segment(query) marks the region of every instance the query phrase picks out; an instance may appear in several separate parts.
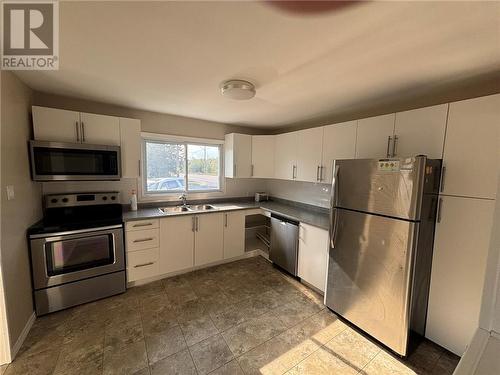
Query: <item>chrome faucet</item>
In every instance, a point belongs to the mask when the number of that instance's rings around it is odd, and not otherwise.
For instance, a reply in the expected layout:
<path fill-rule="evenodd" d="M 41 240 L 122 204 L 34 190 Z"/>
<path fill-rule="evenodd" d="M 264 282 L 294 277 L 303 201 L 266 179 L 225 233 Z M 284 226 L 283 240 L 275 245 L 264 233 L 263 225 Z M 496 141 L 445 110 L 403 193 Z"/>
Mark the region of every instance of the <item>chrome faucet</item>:
<path fill-rule="evenodd" d="M 184 193 L 179 196 L 179 200 L 182 200 L 182 204 L 183 206 L 187 206 L 187 195 L 188 194 Z"/>

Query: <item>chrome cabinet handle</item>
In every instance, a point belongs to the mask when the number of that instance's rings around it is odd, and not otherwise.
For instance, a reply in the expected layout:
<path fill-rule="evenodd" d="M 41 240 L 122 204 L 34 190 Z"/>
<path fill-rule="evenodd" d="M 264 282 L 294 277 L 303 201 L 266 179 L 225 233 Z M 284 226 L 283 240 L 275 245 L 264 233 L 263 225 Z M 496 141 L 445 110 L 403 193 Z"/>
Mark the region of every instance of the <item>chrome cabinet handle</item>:
<path fill-rule="evenodd" d="M 392 137 L 390 136 L 388 136 L 387 147 L 386 152 L 386 156 L 389 157 L 390 157 L 390 147 L 392 139 Z"/>
<path fill-rule="evenodd" d="M 391 157 L 395 157 L 397 153 L 397 144 L 399 137 L 396 135 L 394 135 L 393 147 L 392 148 L 392 153 Z"/>
<path fill-rule="evenodd" d="M 444 186 L 446 170 L 446 166 L 442 166 L 441 177 L 440 193 L 441 192 L 445 191 L 444 190 Z"/>
<path fill-rule="evenodd" d="M 81 128 L 82 138 L 82 142 L 85 142 L 85 131 L 84 122 L 81 122 Z"/>
<path fill-rule="evenodd" d="M 138 176 L 141 177 L 141 160 L 138 160 Z"/>
<path fill-rule="evenodd" d="M 293 165 L 292 170 L 292 179 L 296 179 L 296 174 L 297 166 L 295 165 Z"/>
<path fill-rule="evenodd" d="M 225 219 L 224 226 L 227 227 L 228 227 L 228 215 L 229 214 L 225 213 L 225 216 L 224 221 Z"/>
<path fill-rule="evenodd" d="M 77 120 L 75 123 L 76 133 L 77 142 L 80 142 L 79 126 L 78 121 Z"/>
<path fill-rule="evenodd" d="M 442 216 L 441 211 L 442 213 L 442 208 L 443 198 L 439 198 L 438 202 L 437 213 L 437 222 L 440 223 L 441 221 Z"/>
<path fill-rule="evenodd" d="M 236 164 L 233 164 L 233 177 L 236 177 Z"/>
<path fill-rule="evenodd" d="M 252 163 L 251 168 L 251 177 L 255 176 L 254 175 L 254 166 Z"/>
<path fill-rule="evenodd" d="M 149 237 L 151 238 L 137 239 L 132 242 L 136 243 L 145 242 L 151 241 L 155 238 L 153 238 Z"/>
<path fill-rule="evenodd" d="M 152 265 L 156 262 L 146 262 L 148 263 L 139 264 L 134 266 L 134 268 L 138 268 L 147 266 Z"/>
<path fill-rule="evenodd" d="M 320 165 L 319 168 L 320 169 L 319 174 L 319 180 L 320 182 L 323 181 L 323 172 L 324 166 L 322 165 Z"/>
<path fill-rule="evenodd" d="M 195 216 L 193 216 L 192 219 L 192 231 L 195 232 Z"/>
<path fill-rule="evenodd" d="M 150 226 L 154 224 L 152 223 L 144 223 L 142 224 L 134 224 L 133 227 L 141 227 Z"/>
<path fill-rule="evenodd" d="M 199 219 L 196 215 L 195 220 L 196 225 L 195 229 L 197 233 L 199 230 Z"/>
<path fill-rule="evenodd" d="M 316 181 L 320 181 L 320 167 L 318 164 L 317 168 L 317 172 Z"/>

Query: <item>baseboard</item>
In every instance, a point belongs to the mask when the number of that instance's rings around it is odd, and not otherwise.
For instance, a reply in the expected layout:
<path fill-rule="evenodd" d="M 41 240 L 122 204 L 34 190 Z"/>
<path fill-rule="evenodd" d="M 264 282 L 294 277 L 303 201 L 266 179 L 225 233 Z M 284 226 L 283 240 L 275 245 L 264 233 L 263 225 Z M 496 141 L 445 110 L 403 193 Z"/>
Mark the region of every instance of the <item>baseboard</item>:
<path fill-rule="evenodd" d="M 34 311 L 26 323 L 22 331 L 13 347 L 12 346 L 11 353 L 11 361 L 13 361 L 29 333 L 36 319 L 36 315 Z"/>

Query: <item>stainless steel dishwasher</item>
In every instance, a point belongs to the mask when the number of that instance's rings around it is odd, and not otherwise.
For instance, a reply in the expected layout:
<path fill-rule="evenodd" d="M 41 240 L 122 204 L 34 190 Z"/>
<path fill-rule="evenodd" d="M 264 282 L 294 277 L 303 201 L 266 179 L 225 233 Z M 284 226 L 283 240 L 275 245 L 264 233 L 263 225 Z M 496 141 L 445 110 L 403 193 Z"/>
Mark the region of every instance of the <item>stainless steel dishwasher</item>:
<path fill-rule="evenodd" d="M 269 257 L 271 261 L 291 274 L 297 277 L 298 251 L 298 246 L 299 224 L 298 222 L 275 214 L 271 214 L 271 243 Z"/>

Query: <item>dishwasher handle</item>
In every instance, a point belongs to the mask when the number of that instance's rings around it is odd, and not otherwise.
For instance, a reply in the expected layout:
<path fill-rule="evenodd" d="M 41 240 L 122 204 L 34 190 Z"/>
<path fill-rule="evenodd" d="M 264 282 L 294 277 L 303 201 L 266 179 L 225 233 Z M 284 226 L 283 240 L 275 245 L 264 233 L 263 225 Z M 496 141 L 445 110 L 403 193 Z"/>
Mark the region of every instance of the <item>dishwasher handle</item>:
<path fill-rule="evenodd" d="M 271 217 L 280 221 L 284 224 L 289 224 L 297 226 L 299 226 L 299 222 L 290 218 L 283 216 L 271 213 Z"/>

